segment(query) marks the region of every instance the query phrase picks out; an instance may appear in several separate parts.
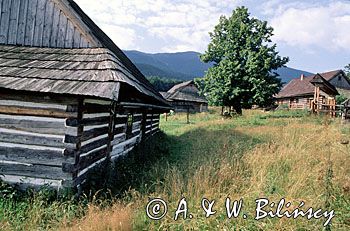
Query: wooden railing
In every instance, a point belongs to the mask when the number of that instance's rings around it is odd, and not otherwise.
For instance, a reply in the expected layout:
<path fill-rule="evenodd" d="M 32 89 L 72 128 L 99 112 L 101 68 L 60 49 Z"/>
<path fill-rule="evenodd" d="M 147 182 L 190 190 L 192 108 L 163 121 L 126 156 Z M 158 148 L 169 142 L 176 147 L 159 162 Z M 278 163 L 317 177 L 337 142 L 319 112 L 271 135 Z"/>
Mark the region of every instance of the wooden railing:
<path fill-rule="evenodd" d="M 317 103 L 312 102 L 312 110 L 313 112 L 318 114 L 323 113 L 329 114 L 333 117 L 341 116 L 343 119 L 350 119 L 350 105 L 348 104 L 335 105 L 331 104 Z"/>

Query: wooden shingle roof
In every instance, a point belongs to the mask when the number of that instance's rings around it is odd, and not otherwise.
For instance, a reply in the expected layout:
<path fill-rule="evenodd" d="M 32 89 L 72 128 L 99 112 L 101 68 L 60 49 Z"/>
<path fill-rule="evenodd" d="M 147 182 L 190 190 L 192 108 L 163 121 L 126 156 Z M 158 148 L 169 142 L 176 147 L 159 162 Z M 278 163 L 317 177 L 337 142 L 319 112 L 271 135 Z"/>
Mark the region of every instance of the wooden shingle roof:
<path fill-rule="evenodd" d="M 161 105 L 166 105 L 166 101 L 154 88 L 145 77 L 120 49 L 93 21 L 73 0 L 50 0 L 28 1 L 18 0 L 0 1 L 0 47 L 0 58 L 1 66 L 0 87 L 9 89 L 93 96 L 105 98 L 112 98 L 121 82 L 128 84 L 146 96 L 151 97 L 151 101 Z"/>
<path fill-rule="evenodd" d="M 151 87 L 143 83 L 130 72 L 116 55 L 107 48 L 86 48 L 74 49 L 21 47 L 0 45 L 0 88 L 29 91 L 47 92 L 52 93 L 94 96 L 102 98 L 113 99 L 115 94 L 118 93 L 120 82 L 126 83 L 134 87 L 140 92 L 158 99 L 164 101 L 162 97 Z"/>
<path fill-rule="evenodd" d="M 195 84 L 194 83 L 193 79 L 192 81 L 189 81 L 178 84 L 171 88 L 168 92 L 164 92 L 162 93 L 163 97 L 167 99 L 169 101 L 175 101 L 173 100 L 184 101 L 195 102 L 204 103 L 208 103 L 206 99 L 198 94 L 198 92 L 193 92 L 185 91 L 184 89 L 191 84 Z"/>

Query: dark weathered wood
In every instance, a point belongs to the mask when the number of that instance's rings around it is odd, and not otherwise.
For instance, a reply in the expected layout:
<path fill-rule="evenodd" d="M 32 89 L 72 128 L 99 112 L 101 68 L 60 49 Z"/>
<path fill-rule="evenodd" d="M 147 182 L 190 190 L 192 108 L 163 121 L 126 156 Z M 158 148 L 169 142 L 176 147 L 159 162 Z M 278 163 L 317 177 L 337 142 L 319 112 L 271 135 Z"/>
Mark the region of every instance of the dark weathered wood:
<path fill-rule="evenodd" d="M 109 140 L 109 139 L 107 136 L 106 138 L 102 138 L 98 140 L 94 141 L 82 146 L 80 150 L 81 153 L 86 153 L 90 151 L 98 148 L 102 146 L 107 144 Z"/>
<path fill-rule="evenodd" d="M 0 43 L 4 43 L 7 42 L 9 29 L 10 16 L 10 12 L 11 0 L 2 0 L 2 5 L 0 27 Z"/>
<path fill-rule="evenodd" d="M 39 103 L 55 104 L 66 105 L 77 105 L 79 100 L 75 97 L 71 97 L 58 95 L 44 94 L 36 93 L 38 92 L 32 93 L 30 92 L 26 94 L 17 92 L 13 93 L 15 92 L 7 90 L 2 90 L 0 93 L 0 99 L 5 100 L 13 100 L 26 102 Z"/>
<path fill-rule="evenodd" d="M 80 159 L 81 149 L 82 144 L 81 139 L 82 133 L 83 135 L 84 128 L 82 124 L 82 120 L 84 115 L 83 112 L 84 100 L 82 99 L 80 99 L 78 103 L 78 114 L 77 119 L 78 123 L 77 130 L 77 136 L 78 138 L 76 144 L 75 142 L 75 146 L 74 155 L 75 163 L 79 163 Z M 72 172 L 73 179 L 78 176 L 78 171 L 74 171 L 76 172 Z M 67 148 L 65 151 L 68 150 Z M 70 156 L 69 154 L 68 156 Z"/>
<path fill-rule="evenodd" d="M 106 113 L 110 111 L 110 106 L 108 105 L 93 104 L 89 103 L 85 103 L 84 108 L 83 110 L 85 114 L 96 113 Z"/>
<path fill-rule="evenodd" d="M 66 134 L 64 143 L 76 143 L 80 141 L 83 142 L 102 135 L 105 134 L 107 134 L 108 131 L 108 127 L 101 127 L 99 128 L 91 129 L 87 131 L 84 131 L 81 136 L 80 139 L 76 136 L 67 135 Z"/>
<path fill-rule="evenodd" d="M 134 130 L 138 129 L 141 129 L 141 122 L 135 122 L 137 123 L 133 123 L 132 129 Z"/>
<path fill-rule="evenodd" d="M 8 147 L 0 145 L 0 161 L 9 161 L 25 163 L 30 164 L 41 164 L 51 166 L 61 167 L 64 162 L 74 163 L 74 158 L 64 157 L 62 151 L 54 150 L 37 150 L 28 148 L 20 147 Z"/>
<path fill-rule="evenodd" d="M 81 124 L 77 119 L 73 118 L 69 118 L 66 120 L 66 124 L 67 126 L 76 127 L 80 125 L 85 126 L 90 126 L 101 125 L 108 124 L 109 120 L 109 116 L 105 116 L 103 117 L 89 118 L 85 118 L 81 120 Z"/>
<path fill-rule="evenodd" d="M 0 113 L 0 128 L 14 129 L 15 130 L 30 132 L 45 134 L 62 135 L 64 135 L 66 130 L 64 121 L 58 121 L 39 120 L 37 119 L 41 117 L 33 118 L 24 116 L 2 115 Z"/>
<path fill-rule="evenodd" d="M 48 179 L 70 179 L 72 174 L 68 174 L 62 171 L 62 167 L 56 167 L 44 165 L 30 165 L 10 163 L 4 163 L 0 162 L 0 172 L 3 174 L 19 176 L 24 176 L 37 178 Z"/>
<path fill-rule="evenodd" d="M 14 143 L 21 144 L 35 145 L 53 147 L 59 147 L 63 148 L 66 146 L 63 142 L 63 136 L 43 135 L 38 136 L 32 133 L 25 133 L 17 132 L 14 130 L 5 129 L 5 130 L 0 128 L 0 142 Z"/>
<path fill-rule="evenodd" d="M 142 114 L 141 129 L 142 140 L 144 140 L 145 135 L 146 131 L 146 124 L 147 116 L 146 112 L 143 112 Z"/>
<path fill-rule="evenodd" d="M 126 134 L 121 134 L 123 135 L 115 136 L 112 142 L 113 147 L 114 146 L 119 144 L 125 141 L 126 139 Z"/>
<path fill-rule="evenodd" d="M 84 183 L 87 179 L 91 173 L 93 169 L 95 169 L 101 167 L 102 164 L 105 164 L 104 158 L 100 159 L 102 160 L 97 161 L 97 164 L 93 168 L 89 169 L 82 174 L 76 177 L 72 180 L 67 180 L 63 182 L 64 186 L 75 187 Z"/>
<path fill-rule="evenodd" d="M 102 158 L 106 157 L 107 153 L 107 147 L 100 149 L 92 152 L 87 155 L 81 156 L 78 164 L 66 163 L 63 164 L 63 171 L 67 172 L 71 172 L 80 171 L 90 166 L 96 162 L 102 159 Z"/>

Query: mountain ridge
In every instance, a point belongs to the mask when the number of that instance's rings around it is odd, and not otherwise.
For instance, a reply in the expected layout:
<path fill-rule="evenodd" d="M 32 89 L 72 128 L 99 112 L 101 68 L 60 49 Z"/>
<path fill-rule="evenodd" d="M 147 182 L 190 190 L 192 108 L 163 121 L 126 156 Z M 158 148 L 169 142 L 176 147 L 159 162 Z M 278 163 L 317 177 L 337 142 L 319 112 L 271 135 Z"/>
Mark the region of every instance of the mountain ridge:
<path fill-rule="evenodd" d="M 169 79 L 177 79 L 183 81 L 185 81 L 204 76 L 206 71 L 213 65 L 209 63 L 203 63 L 199 58 L 200 53 L 192 51 L 179 52 L 171 53 L 147 53 L 135 50 L 125 50 L 124 52 L 128 57 L 140 70 L 145 76 L 156 76 Z M 277 70 L 277 72 L 280 76 L 279 77 L 283 83 L 287 83 L 293 79 L 299 77 L 302 73 L 306 76 L 314 74 L 313 73 L 288 67 L 283 67 Z"/>

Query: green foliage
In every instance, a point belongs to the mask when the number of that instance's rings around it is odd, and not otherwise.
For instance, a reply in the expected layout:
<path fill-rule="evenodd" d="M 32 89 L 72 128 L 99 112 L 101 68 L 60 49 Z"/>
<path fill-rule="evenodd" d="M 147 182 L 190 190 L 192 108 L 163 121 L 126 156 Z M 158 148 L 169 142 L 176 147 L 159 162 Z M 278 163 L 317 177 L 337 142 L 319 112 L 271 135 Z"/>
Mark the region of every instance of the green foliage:
<path fill-rule="evenodd" d="M 156 76 L 149 76 L 151 77 L 147 77 L 147 78 L 151 84 L 155 87 L 156 90 L 160 92 L 160 91 L 165 92 L 172 88 L 175 85 L 181 82 L 181 81 L 176 79 L 172 79 L 164 78 Z"/>
<path fill-rule="evenodd" d="M 285 57 L 280 57 L 276 49 L 276 44 L 272 44 L 271 39 L 273 28 L 268 26 L 266 21 L 262 21 L 251 17 L 246 7 L 238 7 L 233 13 L 231 17 L 221 16 L 219 24 L 215 27 L 214 32 L 210 33 L 211 41 L 206 52 L 201 56 L 202 62 L 214 62 L 214 67 L 209 69 L 201 86 L 201 94 L 206 94 L 210 104 L 220 106 L 233 106 L 238 113 L 241 114 L 241 109 L 250 107 L 255 104 L 261 106 L 269 105 L 272 101 L 272 96 L 279 92 L 282 85 L 280 80 L 277 78 L 278 74 L 275 71 L 286 64 L 289 59 Z"/>
<path fill-rule="evenodd" d="M 336 97 L 336 103 L 339 104 L 340 104 L 346 101 L 348 98 L 346 95 L 342 94 L 338 95 Z"/>
<path fill-rule="evenodd" d="M 346 74 L 350 79 L 350 64 L 346 65 L 348 66 L 344 66 L 346 67 L 344 69 L 346 70 L 344 70 Z"/>

